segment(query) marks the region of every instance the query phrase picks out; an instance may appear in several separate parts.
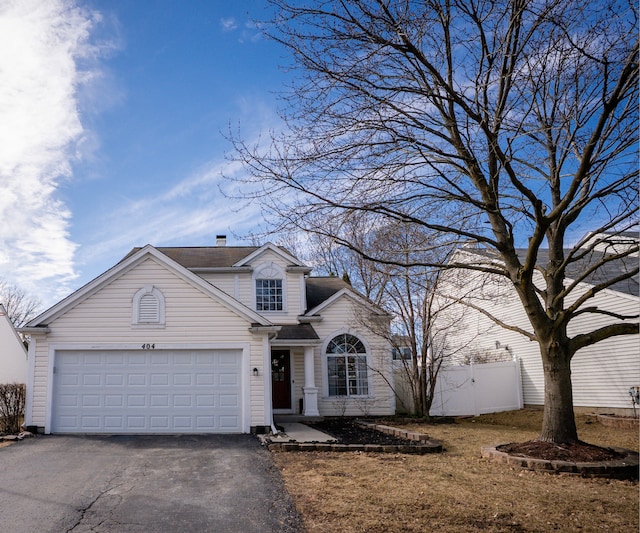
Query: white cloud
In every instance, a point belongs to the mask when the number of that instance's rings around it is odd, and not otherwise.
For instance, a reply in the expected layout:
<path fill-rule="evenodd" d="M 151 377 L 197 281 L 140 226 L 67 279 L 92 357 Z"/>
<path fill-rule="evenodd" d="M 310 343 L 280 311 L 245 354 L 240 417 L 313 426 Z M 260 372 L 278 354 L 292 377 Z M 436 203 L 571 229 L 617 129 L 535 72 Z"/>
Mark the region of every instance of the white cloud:
<path fill-rule="evenodd" d="M 97 71 L 93 66 L 98 50 L 89 42 L 92 29 L 99 20 L 99 15 L 80 7 L 71 0 L 0 0 L 0 33 L 2 40 L 0 51 L 0 180 L 2 191 L 0 198 L 0 275 L 40 295 L 43 300 L 67 293 L 67 284 L 77 276 L 74 266 L 74 253 L 77 245 L 71 241 L 69 234 L 70 213 L 59 195 L 60 184 L 71 177 L 73 162 L 85 133 L 78 108 L 78 89 L 96 76 Z"/>
<path fill-rule="evenodd" d="M 228 17 L 230 18 L 224 18 L 220 19 L 220 23 L 222 27 L 223 31 L 227 32 L 228 31 L 232 31 L 236 29 L 237 25 L 236 20 L 232 17 Z"/>
<path fill-rule="evenodd" d="M 239 42 L 243 44 L 247 42 L 254 43 L 260 41 L 264 38 L 263 31 L 264 24 L 251 21 L 247 21 L 244 25 L 244 29 L 242 30 L 239 38 Z"/>
<path fill-rule="evenodd" d="M 120 197 L 118 205 L 103 211 L 103 215 L 94 217 L 90 239 L 77 252 L 78 265 L 82 272 L 81 284 L 100 274 L 120 260 L 131 248 L 148 244 L 156 246 L 200 246 L 215 245 L 215 234 L 225 233 L 229 235 L 229 245 L 246 244 L 251 233 L 261 231 L 264 224 L 260 205 L 229 197 L 242 184 L 224 180 L 223 176 L 241 178 L 246 173 L 241 163 L 218 157 L 211 160 L 182 179 L 178 179 L 163 188 L 153 186 L 152 193 L 133 198 Z M 260 145 L 268 141 L 268 135 L 262 136 L 261 131 L 277 132 L 283 126 L 274 109 L 261 101 L 259 95 L 252 94 L 244 98 L 238 97 L 235 104 L 246 121 L 248 130 L 242 132 L 249 146 Z"/>
<path fill-rule="evenodd" d="M 263 38 L 262 27 L 263 29 L 264 24 L 251 21 L 245 21 L 239 32 L 238 41 L 242 44 L 249 42 L 257 42 Z M 234 17 L 220 18 L 220 24 L 222 31 L 226 33 L 236 31 L 240 26 Z"/>
<path fill-rule="evenodd" d="M 92 244 L 84 245 L 79 252 L 79 261 L 90 267 L 98 263 L 104 268 L 108 268 L 133 247 L 148 244 L 159 246 L 214 245 L 216 234 L 223 233 L 246 235 L 258 226 L 262 221 L 258 206 L 249 207 L 225 196 L 219 189 L 223 174 L 230 176 L 242 173 L 241 164 L 224 161 L 212 161 L 205 167 L 168 189 L 153 195 L 127 201 L 123 200 L 120 208 L 110 211 L 106 219 L 100 220 L 95 226 L 104 229 L 93 234 Z M 93 272 L 96 276 L 102 272 Z"/>

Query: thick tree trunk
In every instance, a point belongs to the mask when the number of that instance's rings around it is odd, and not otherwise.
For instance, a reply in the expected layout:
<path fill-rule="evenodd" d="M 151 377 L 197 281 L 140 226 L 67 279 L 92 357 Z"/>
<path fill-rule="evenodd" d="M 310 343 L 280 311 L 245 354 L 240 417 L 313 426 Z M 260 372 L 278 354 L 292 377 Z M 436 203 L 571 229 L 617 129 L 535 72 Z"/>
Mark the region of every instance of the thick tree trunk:
<path fill-rule="evenodd" d="M 543 424 L 538 440 L 562 444 L 568 444 L 578 441 L 573 405 L 570 363 L 571 359 L 567 348 L 556 342 L 551 344 L 548 348 L 541 346 L 541 353 L 543 362 L 545 389 L 545 398 Z"/>

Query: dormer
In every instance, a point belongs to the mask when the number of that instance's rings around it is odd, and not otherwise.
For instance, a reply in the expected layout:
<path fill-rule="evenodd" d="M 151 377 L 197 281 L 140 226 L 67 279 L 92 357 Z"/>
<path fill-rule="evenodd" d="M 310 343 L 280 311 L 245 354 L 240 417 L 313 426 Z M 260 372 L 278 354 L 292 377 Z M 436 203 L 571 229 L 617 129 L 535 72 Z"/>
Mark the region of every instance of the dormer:
<path fill-rule="evenodd" d="M 252 271 L 251 280 L 251 304 L 257 312 L 276 319 L 286 323 L 295 322 L 306 306 L 305 276 L 310 272 L 310 268 L 300 263 L 298 259 L 283 249 L 271 243 L 267 243 L 246 256 L 240 261 L 234 264 L 234 268 L 242 268 L 251 267 Z"/>
<path fill-rule="evenodd" d="M 287 281 L 286 274 L 283 268 L 272 261 L 257 265 L 253 273 L 255 310 L 261 313 L 283 312 L 286 313 L 287 309 Z"/>

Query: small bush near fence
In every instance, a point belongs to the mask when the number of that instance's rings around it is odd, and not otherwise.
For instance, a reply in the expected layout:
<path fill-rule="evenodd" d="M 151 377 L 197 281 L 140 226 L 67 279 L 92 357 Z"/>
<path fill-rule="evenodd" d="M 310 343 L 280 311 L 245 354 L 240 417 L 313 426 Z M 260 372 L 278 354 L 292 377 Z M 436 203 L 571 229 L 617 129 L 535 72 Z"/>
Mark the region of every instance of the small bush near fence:
<path fill-rule="evenodd" d="M 16 433 L 20 432 L 21 419 L 24 415 L 26 396 L 26 384 L 12 383 L 10 384 L 0 384 L 0 433 Z"/>

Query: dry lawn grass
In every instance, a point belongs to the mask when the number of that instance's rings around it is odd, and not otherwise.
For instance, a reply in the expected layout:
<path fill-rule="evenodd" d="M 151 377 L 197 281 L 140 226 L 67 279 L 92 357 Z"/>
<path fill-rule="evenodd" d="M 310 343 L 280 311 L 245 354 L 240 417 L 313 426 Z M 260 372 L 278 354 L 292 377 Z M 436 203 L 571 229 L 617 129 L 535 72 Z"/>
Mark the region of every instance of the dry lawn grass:
<path fill-rule="evenodd" d="M 308 532 L 467 532 L 628 531 L 639 531 L 638 484 L 633 482 L 554 475 L 520 470 L 480 458 L 480 446 L 528 440 L 536 436 L 541 426 L 541 411 L 525 410 L 460 420 L 454 425 L 407 425 L 407 429 L 424 432 L 444 443 L 446 453 L 420 456 L 397 454 L 297 452 L 275 452 L 274 458 L 303 518 Z M 577 417 L 580 439 L 593 444 L 617 446 L 638 450 L 638 435 L 636 430 L 606 428 L 584 415 Z"/>

